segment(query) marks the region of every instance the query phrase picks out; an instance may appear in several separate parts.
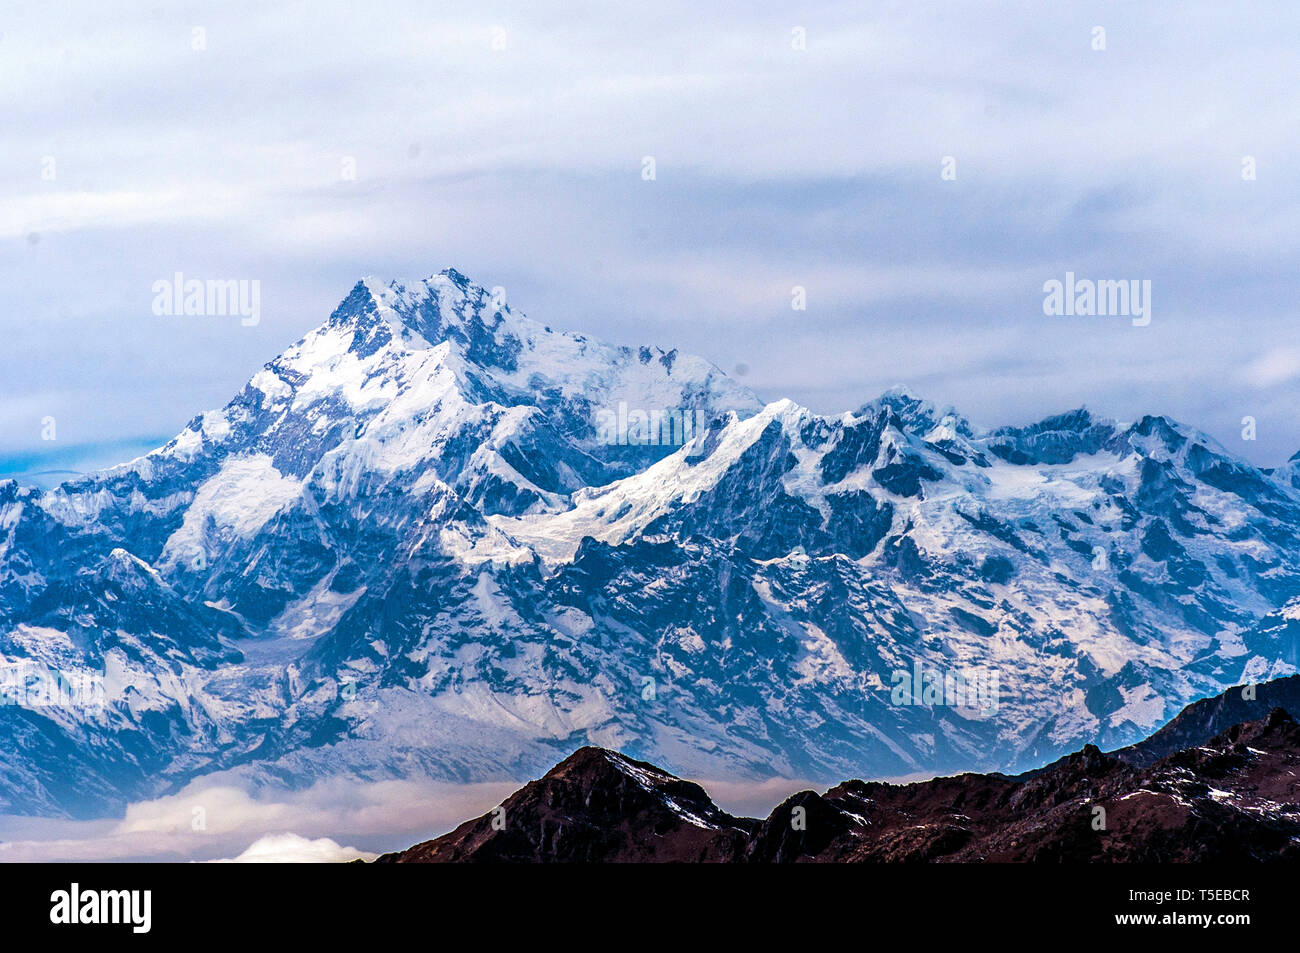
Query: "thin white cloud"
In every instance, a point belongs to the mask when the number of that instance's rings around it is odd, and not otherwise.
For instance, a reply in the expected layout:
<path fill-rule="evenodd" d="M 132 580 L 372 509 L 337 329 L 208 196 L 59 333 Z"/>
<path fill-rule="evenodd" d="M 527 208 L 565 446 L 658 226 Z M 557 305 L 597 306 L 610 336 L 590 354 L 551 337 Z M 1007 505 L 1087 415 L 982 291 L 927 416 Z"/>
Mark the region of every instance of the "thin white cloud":
<path fill-rule="evenodd" d="M 1300 377 L 1300 347 L 1287 347 L 1263 353 L 1246 367 L 1246 375 L 1249 381 L 1258 387 L 1265 388 L 1288 382 Z"/>

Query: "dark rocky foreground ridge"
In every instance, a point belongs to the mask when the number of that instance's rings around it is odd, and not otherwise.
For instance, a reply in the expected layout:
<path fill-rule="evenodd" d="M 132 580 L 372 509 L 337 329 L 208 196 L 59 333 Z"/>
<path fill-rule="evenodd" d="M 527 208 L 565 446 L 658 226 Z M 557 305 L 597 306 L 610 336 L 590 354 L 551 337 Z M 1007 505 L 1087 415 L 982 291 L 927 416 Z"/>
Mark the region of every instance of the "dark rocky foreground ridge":
<path fill-rule="evenodd" d="M 1300 700 L 1300 676 L 1256 687 L 1253 699 L 1238 689 L 1195 703 L 1145 742 L 1107 754 L 1090 745 L 1038 771 L 1014 777 L 998 774 L 964 774 L 911 784 L 847 781 L 821 794 L 805 790 L 785 800 L 764 820 L 731 816 L 718 808 L 701 786 L 606 749 L 585 746 L 488 813 L 440 837 L 379 858 L 378 863 L 704 862 L 709 863 L 875 862 L 1244 862 L 1300 859 L 1300 727 L 1285 708 L 1267 705 L 1279 699 Z M 1172 738 L 1184 745 L 1166 753 Z M 1256 718 L 1225 724 L 1243 714 Z"/>

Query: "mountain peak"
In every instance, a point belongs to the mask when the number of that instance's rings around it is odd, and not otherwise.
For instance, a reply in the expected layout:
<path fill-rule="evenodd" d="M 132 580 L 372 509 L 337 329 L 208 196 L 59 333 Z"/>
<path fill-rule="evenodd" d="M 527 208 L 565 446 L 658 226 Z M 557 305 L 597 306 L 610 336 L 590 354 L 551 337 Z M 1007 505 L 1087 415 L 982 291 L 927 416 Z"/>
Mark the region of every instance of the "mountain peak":
<path fill-rule="evenodd" d="M 701 786 L 678 778 L 655 766 L 603 748 L 587 746 L 575 752 L 540 778 L 515 793 L 490 813 L 462 825 L 450 833 L 401 852 L 380 857 L 382 863 L 539 861 L 588 862 L 601 859 L 611 850 L 630 860 L 688 862 L 737 860 L 754 822 L 721 812 Z"/>
<path fill-rule="evenodd" d="M 447 267 L 437 274 L 446 277 L 454 283 L 463 288 L 471 284 L 470 279 L 453 267 Z"/>
<path fill-rule="evenodd" d="M 480 359 L 501 360 L 500 348 L 510 339 L 518 342 L 543 333 L 545 329 L 516 312 L 506 303 L 504 290 L 498 287 L 489 290 L 475 283 L 453 268 L 447 269 L 413 283 L 394 280 L 386 283 L 373 277 L 362 278 L 337 312 L 349 317 L 382 320 L 398 331 L 415 333 L 427 343 L 435 345 L 450 339 L 468 351 L 478 349 Z"/>
<path fill-rule="evenodd" d="M 897 384 L 887 389 L 878 398 L 863 405 L 856 411 L 855 416 L 885 414 L 889 415 L 899 430 L 919 436 L 924 436 L 939 427 L 951 433 L 969 439 L 975 434 L 968 421 L 950 405 L 940 406 L 922 397 L 905 385 Z"/>

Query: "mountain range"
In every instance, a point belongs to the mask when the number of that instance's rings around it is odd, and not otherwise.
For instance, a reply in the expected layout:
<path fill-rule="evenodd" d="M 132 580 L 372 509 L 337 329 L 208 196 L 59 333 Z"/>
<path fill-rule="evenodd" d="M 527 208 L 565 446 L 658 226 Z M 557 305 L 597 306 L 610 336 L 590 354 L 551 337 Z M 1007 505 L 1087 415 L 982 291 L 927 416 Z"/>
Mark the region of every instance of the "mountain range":
<path fill-rule="evenodd" d="M 1300 701 L 1300 677 L 1257 686 L 1268 691 L 1246 700 L 1241 687 L 1184 710 L 1157 735 L 1108 756 L 1090 745 L 1044 768 L 1019 776 L 966 774 L 903 785 L 851 780 L 820 794 L 804 790 L 784 800 L 764 819 L 731 816 L 717 807 L 700 786 L 613 751 L 584 747 L 481 817 L 437 838 L 379 858 L 378 863 L 810 863 L 1022 862 L 1087 863 L 1252 862 L 1300 859 L 1300 727 L 1284 707 L 1267 707 L 1272 700 Z M 1171 736 L 1186 739 L 1187 747 L 1164 753 Z M 1260 717 L 1228 725 L 1227 719 L 1244 713 Z"/>
<path fill-rule="evenodd" d="M 766 404 L 705 360 L 653 347 L 615 347 L 538 323 L 452 269 L 411 285 L 361 280 L 324 323 L 265 366 L 224 408 L 198 415 L 168 444 L 132 462 L 46 490 L 0 481 L 0 814 L 96 817 L 220 771 L 254 785 L 305 785 L 327 776 L 485 781 L 530 777 L 581 745 L 608 747 L 698 778 L 897 778 L 955 771 L 1028 771 L 1087 744 L 1114 748 L 1138 741 L 1189 703 L 1234 685 L 1296 674 L 1300 655 L 1300 455 L 1274 470 L 1255 468 L 1197 430 L 1159 415 L 1121 424 L 1079 409 L 1026 426 L 980 429 L 956 412 L 897 389 L 839 416 L 818 415 L 788 400 Z M 95 687 L 93 703 L 41 701 L 47 685 Z"/>

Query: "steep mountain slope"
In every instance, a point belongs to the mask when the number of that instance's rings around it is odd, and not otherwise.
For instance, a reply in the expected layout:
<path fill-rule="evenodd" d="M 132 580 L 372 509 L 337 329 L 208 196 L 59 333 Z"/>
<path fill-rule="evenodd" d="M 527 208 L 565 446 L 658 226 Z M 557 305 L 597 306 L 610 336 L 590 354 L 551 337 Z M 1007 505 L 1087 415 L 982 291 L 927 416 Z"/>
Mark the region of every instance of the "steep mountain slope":
<path fill-rule="evenodd" d="M 325 323 L 264 368 L 223 410 L 202 414 L 162 449 L 127 465 L 44 492 L 0 482 L 0 686 L 67 676 L 100 679 L 107 704 L 0 706 L 0 729 L 37 747 L 0 745 L 0 811 L 29 812 L 95 811 L 167 789 L 195 772 L 259 760 L 301 744 L 315 748 L 356 724 L 335 716 L 353 698 L 351 674 L 330 668 L 328 684 L 303 680 L 303 657 L 371 588 L 383 594 L 423 571 L 475 581 L 457 568 L 464 553 L 527 564 L 532 557 L 486 524 L 484 516 L 565 506 L 570 490 L 630 473 L 674 447 L 609 444 L 598 424 L 621 404 L 705 422 L 724 411 L 754 412 L 760 404 L 706 361 L 669 351 L 610 347 L 533 323 L 452 270 L 410 287 L 361 281 Z M 172 614 L 122 602 L 101 591 L 101 577 L 123 559 L 147 572 L 161 602 L 180 605 Z M 457 771 L 440 750 L 439 770 L 452 774 L 496 769 L 470 746 L 464 753 L 472 765 Z M 347 659 L 362 679 L 370 662 Z M 391 706 L 390 725 L 400 718 L 400 699 Z M 138 757 L 138 749 L 160 752 L 157 760 Z M 89 759 L 94 770 L 64 771 Z M 31 695 L 15 688 L 5 698 Z"/>
<path fill-rule="evenodd" d="M 1029 778 L 968 774 L 906 785 L 849 780 L 820 795 L 806 790 L 785 800 L 762 822 L 718 812 L 703 790 L 656 768 L 601 749 L 583 749 L 486 815 L 432 841 L 378 859 L 382 863 L 583 862 L 612 863 L 658 861 L 776 863 L 839 862 L 1073 862 L 1081 863 L 1244 862 L 1300 859 L 1300 725 L 1278 707 L 1263 718 L 1234 726 L 1200 746 L 1178 751 L 1141 769 L 1089 746 Z"/>
<path fill-rule="evenodd" d="M 785 400 L 766 406 L 705 361 L 655 349 L 612 347 L 534 323 L 452 270 L 411 286 L 361 281 L 324 324 L 265 367 L 225 408 L 198 416 L 167 446 L 127 465 L 44 492 L 0 482 L 0 669 L 15 682 L 99 678 L 102 705 L 0 705 L 0 812 L 95 814 L 174 789 L 197 774 L 228 769 L 250 784 L 302 784 L 327 774 L 493 781 L 527 776 L 584 743 L 618 748 L 700 777 L 889 777 L 957 770 L 1022 770 L 1089 743 L 1111 747 L 1135 742 L 1187 702 L 1238 683 L 1295 674 L 1299 660 L 1291 618 L 1300 590 L 1300 491 L 1283 468 L 1271 474 L 1239 461 L 1203 434 L 1158 416 L 1124 426 L 1078 410 L 1026 427 L 979 431 L 960 416 L 897 390 L 842 416 L 822 417 Z M 923 688 L 947 676 L 937 698 Z"/>
<path fill-rule="evenodd" d="M 611 858 L 639 862 L 723 862 L 739 860 L 757 821 L 735 818 L 721 811 L 698 785 L 674 777 L 653 766 L 603 749 L 583 747 L 538 780 L 530 783 L 487 815 L 464 824 L 451 833 L 402 852 L 380 856 L 378 863 L 515 862 L 600 862 Z"/>
<path fill-rule="evenodd" d="M 1200 700 L 1190 705 L 1148 738 L 1111 753 L 1116 757 L 1135 766 L 1149 765 L 1178 751 L 1204 745 L 1212 738 L 1243 722 L 1259 719 L 1276 707 L 1300 715 L 1300 676 L 1292 676 L 1257 685 L 1237 686 L 1215 697 Z"/>
<path fill-rule="evenodd" d="M 552 601 L 574 605 L 601 626 L 610 595 L 618 598 L 610 625 L 660 630 L 654 670 L 663 681 L 688 682 L 691 706 L 708 692 L 721 720 L 742 701 L 746 715 L 732 732 L 770 738 L 769 712 L 798 706 L 803 723 L 817 732 L 801 763 L 788 766 L 823 778 L 877 728 L 893 742 L 861 762 L 882 776 L 957 766 L 1010 767 L 1038 761 L 1084 739 L 1107 745 L 1128 741 L 1163 721 L 1182 702 L 1241 680 L 1262 680 L 1295 671 L 1294 640 L 1288 631 L 1258 621 L 1277 597 L 1294 591 L 1297 512 L 1296 499 L 1195 432 L 1154 417 L 1125 428 L 1078 412 L 1033 427 L 976 435 L 965 421 L 903 394 L 891 394 L 855 414 L 823 419 L 787 401 L 713 428 L 704 438 L 633 477 L 576 495 L 572 510 L 489 519 L 505 533 L 530 545 L 555 567 Z M 993 716 L 893 703 L 894 673 L 913 673 L 918 665 L 924 672 L 997 672 L 999 693 Z"/>

